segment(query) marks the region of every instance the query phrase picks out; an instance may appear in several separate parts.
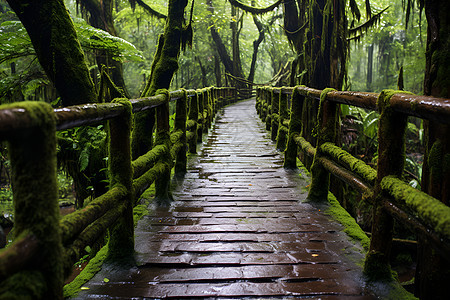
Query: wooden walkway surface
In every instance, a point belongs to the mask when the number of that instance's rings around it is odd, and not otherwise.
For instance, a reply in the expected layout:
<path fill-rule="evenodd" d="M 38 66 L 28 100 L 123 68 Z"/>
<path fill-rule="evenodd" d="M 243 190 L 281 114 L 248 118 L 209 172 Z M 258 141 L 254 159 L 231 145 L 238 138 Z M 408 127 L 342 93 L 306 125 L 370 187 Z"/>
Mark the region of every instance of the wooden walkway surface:
<path fill-rule="evenodd" d="M 178 181 L 174 191 L 175 201 L 171 207 L 157 209 L 140 221 L 136 229 L 136 259 L 139 267 L 124 271 L 105 269 L 86 285 L 90 289 L 79 295 L 79 299 L 130 299 L 181 298 L 238 299 L 247 298 L 266 299 L 283 298 L 360 299 L 375 299 L 364 289 L 360 268 L 354 262 L 363 258 L 342 232 L 342 227 L 323 213 L 324 208 L 305 203 L 307 181 L 302 180 L 298 172 L 287 171 L 282 168 L 282 159 L 257 116 L 254 107 L 254 100 L 247 100 L 225 108 L 218 116 L 212 130 L 197 157 L 190 160 L 189 170 L 184 179 Z M 106 277 L 110 280 L 107 284 L 102 279 Z"/>

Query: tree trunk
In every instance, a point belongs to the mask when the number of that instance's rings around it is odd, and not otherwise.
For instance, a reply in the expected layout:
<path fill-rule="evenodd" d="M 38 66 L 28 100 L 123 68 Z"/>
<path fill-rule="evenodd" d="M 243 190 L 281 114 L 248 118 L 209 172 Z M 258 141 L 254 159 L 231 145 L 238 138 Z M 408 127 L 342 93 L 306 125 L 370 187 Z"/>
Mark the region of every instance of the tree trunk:
<path fill-rule="evenodd" d="M 424 83 L 424 91 L 425 95 L 450 98 L 450 79 L 448 75 L 450 71 L 450 2 L 446 0 L 426 0 L 425 5 L 425 11 L 428 23 L 427 37 L 426 68 Z M 422 190 L 449 205 L 450 201 L 450 180 L 449 167 L 445 162 L 450 161 L 450 126 L 430 121 L 424 121 L 425 137 L 426 141 L 422 180 Z M 450 262 L 446 260 L 436 252 L 424 236 L 419 236 L 418 263 L 416 271 L 416 295 L 423 299 L 443 299 L 448 297 L 448 289 L 447 285 L 450 280 Z"/>
<path fill-rule="evenodd" d="M 184 18 L 184 10 L 188 2 L 187 0 L 170 0 L 168 6 L 168 14 L 165 25 L 164 34 L 160 36 L 158 43 L 158 48 L 152 66 L 152 71 L 141 97 L 149 97 L 154 95 L 158 89 L 169 89 L 173 76 L 178 68 L 178 59 L 180 52 Z M 152 146 L 152 136 L 155 114 L 153 110 L 148 112 L 142 113 L 136 116 L 135 121 L 135 127 L 133 131 L 132 149 L 134 158 L 147 152 Z"/>
<path fill-rule="evenodd" d="M 90 25 L 94 27 L 105 31 L 114 36 L 117 36 L 117 32 L 114 26 L 113 11 L 113 0 L 83 0 L 82 5 L 88 10 L 90 15 L 89 20 Z M 107 69 L 107 72 L 116 86 L 122 90 L 127 97 L 129 97 L 125 84 L 123 76 L 123 67 L 122 62 L 112 58 L 112 55 L 105 50 L 98 50 L 96 53 L 96 62 L 100 73 L 104 65 Z"/>
<path fill-rule="evenodd" d="M 366 86 L 367 91 L 372 91 L 372 84 L 373 66 L 373 59 L 374 45 L 372 44 L 370 44 L 367 49 L 368 49 L 367 71 L 367 75 Z"/>
<path fill-rule="evenodd" d="M 72 22 L 63 1 L 61 0 L 43 0 L 39 1 L 27 0 L 7 0 L 10 6 L 15 12 L 28 32 L 40 63 L 49 78 L 54 84 L 60 95 L 64 106 L 96 102 L 96 92 L 86 63 L 84 54 L 78 41 L 77 35 Z"/>
<path fill-rule="evenodd" d="M 220 58 L 216 55 L 214 55 L 215 69 L 216 85 L 217 87 L 221 87 L 222 85 L 222 77 L 220 63 Z"/>
<path fill-rule="evenodd" d="M 254 14 L 253 16 L 253 20 L 258 30 L 259 34 L 258 39 L 253 42 L 253 52 L 250 70 L 247 80 L 251 82 L 253 82 L 255 73 L 257 57 L 258 53 L 259 46 L 264 39 L 264 28 L 262 24 L 257 18 Z M 254 5 L 255 1 L 252 1 L 252 5 Z"/>

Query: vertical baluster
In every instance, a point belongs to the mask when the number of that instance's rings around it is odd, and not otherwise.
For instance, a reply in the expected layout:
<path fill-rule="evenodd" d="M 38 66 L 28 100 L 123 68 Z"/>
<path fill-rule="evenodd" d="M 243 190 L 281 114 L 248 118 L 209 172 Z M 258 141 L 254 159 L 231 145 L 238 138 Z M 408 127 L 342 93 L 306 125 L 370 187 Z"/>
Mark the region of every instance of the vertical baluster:
<path fill-rule="evenodd" d="M 157 129 L 155 143 L 157 145 L 164 145 L 165 147 L 164 155 L 161 158 L 161 175 L 156 178 L 155 183 L 155 200 L 160 204 L 167 205 L 170 200 L 171 202 L 172 197 L 169 191 L 171 169 L 173 164 L 172 159 L 170 152 L 171 143 L 170 140 L 169 109 L 169 103 L 170 97 L 168 91 L 164 90 L 163 94 L 167 95 L 165 103 L 157 107 L 156 112 Z"/>
<path fill-rule="evenodd" d="M 197 139 L 197 135 L 198 129 L 197 131 L 198 123 L 197 125 L 198 115 L 198 93 L 195 91 L 193 91 L 193 95 L 190 99 L 189 104 L 188 121 L 189 136 L 189 143 L 188 147 L 190 153 L 196 153 L 196 148 L 198 137 Z"/>
<path fill-rule="evenodd" d="M 370 278 L 375 280 L 392 278 L 389 262 L 389 257 L 392 240 L 393 219 L 383 208 L 382 203 L 382 191 L 380 185 L 381 180 L 386 176 L 392 175 L 401 177 L 403 173 L 405 158 L 405 133 L 407 122 L 407 115 L 392 110 L 389 106 L 389 101 L 395 92 L 391 90 L 385 90 L 380 93 L 377 103 L 380 113 L 378 133 L 378 150 L 377 179 L 375 187 L 374 195 L 373 218 L 372 233 L 370 249 L 365 262 L 364 271 Z"/>
<path fill-rule="evenodd" d="M 110 259 L 131 259 L 134 251 L 134 235 L 133 212 L 132 178 L 131 155 L 131 142 L 130 137 L 131 133 L 132 111 L 131 103 L 126 99 L 116 99 L 112 102 L 121 103 L 125 108 L 124 112 L 120 116 L 113 119 L 108 122 L 109 136 L 109 151 L 108 160 L 110 176 L 110 188 L 119 186 L 127 191 L 127 193 L 121 204 L 125 207 L 123 213 L 119 218 L 116 223 L 110 231 L 109 251 L 108 255 Z"/>
<path fill-rule="evenodd" d="M 62 299 L 63 273 L 63 253 L 59 223 L 60 215 L 58 203 L 58 193 L 56 179 L 56 150 L 55 119 L 51 105 L 41 102 L 22 102 L 12 106 L 25 110 L 30 119 L 30 124 L 29 128 L 17 131 L 8 141 L 9 156 L 11 164 L 15 216 L 14 229 L 14 236 L 18 237 L 22 234 L 31 233 L 37 238 L 39 245 L 39 261 L 29 267 L 27 271 L 16 273 L 5 282 L 6 286 L 11 283 L 11 294 L 17 297 L 17 290 L 33 299 L 41 294 L 43 299 Z"/>
<path fill-rule="evenodd" d="M 204 130 L 204 125 L 205 127 L 204 120 L 204 113 L 203 115 L 204 109 L 204 105 L 203 107 L 204 102 L 203 98 L 204 98 L 203 90 L 199 90 L 197 96 L 198 94 L 198 119 L 197 124 L 198 122 L 197 138 L 197 142 L 201 143 L 202 141 L 202 137 Z"/>
<path fill-rule="evenodd" d="M 271 123 L 271 137 L 272 141 L 276 141 L 276 137 L 278 133 L 279 119 L 279 94 L 282 90 L 280 88 L 276 88 L 272 90 L 271 99 L 272 110 Z"/>
<path fill-rule="evenodd" d="M 298 166 L 296 163 L 298 146 L 295 140 L 297 137 L 301 135 L 302 125 L 301 119 L 302 115 L 303 104 L 305 97 L 297 88 L 294 88 L 291 101 L 291 113 L 290 117 L 288 138 L 287 147 L 285 152 L 285 156 L 284 167 L 294 169 Z"/>
<path fill-rule="evenodd" d="M 327 142 L 335 143 L 336 133 L 337 111 L 337 104 L 326 99 L 326 94 L 334 89 L 323 89 L 320 98 L 319 116 L 317 134 L 317 151 L 312 164 L 311 171 L 312 178 L 309 192 L 308 199 L 316 201 L 327 201 L 329 188 L 330 174 L 321 165 L 319 161 L 321 154 L 321 145 Z"/>
<path fill-rule="evenodd" d="M 281 151 L 284 151 L 286 147 L 287 133 L 288 135 L 288 128 L 284 125 L 284 121 L 288 119 L 289 115 L 288 110 L 288 95 L 283 88 L 280 90 L 279 101 L 279 123 L 277 137 L 276 142 L 276 148 Z"/>
<path fill-rule="evenodd" d="M 175 131 L 181 130 L 183 133 L 179 141 L 183 145 L 176 155 L 175 172 L 177 175 L 186 173 L 187 167 L 187 147 L 186 132 L 187 110 L 187 94 L 186 90 L 183 90 L 183 97 L 177 99 L 176 106 L 176 113 L 174 127 Z"/>

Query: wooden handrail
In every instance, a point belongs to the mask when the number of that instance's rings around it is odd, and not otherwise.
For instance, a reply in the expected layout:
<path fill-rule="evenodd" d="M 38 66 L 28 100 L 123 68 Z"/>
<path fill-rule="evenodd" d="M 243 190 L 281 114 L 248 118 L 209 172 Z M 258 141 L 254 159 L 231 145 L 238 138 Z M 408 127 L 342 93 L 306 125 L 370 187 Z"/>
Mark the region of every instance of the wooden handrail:
<path fill-rule="evenodd" d="M 0 278 L 7 278 L 21 271 L 33 258 L 39 250 L 47 251 L 42 262 L 33 263 L 32 268 L 39 269 L 42 263 L 46 271 L 43 277 L 46 283 L 35 282 L 48 288 L 39 298 L 44 299 L 51 295 L 61 295 L 63 278 L 52 271 L 67 276 L 75 262 L 79 259 L 83 249 L 88 245 L 92 245 L 109 229 L 116 227 L 110 233 L 109 251 L 113 254 L 133 249 L 133 223 L 132 206 L 143 191 L 156 181 L 156 194 L 167 193 L 170 171 L 175 164 L 175 172 L 186 172 L 187 137 L 197 134 L 198 127 L 207 129 L 218 109 L 236 99 L 236 88 L 208 88 L 200 90 L 180 90 L 140 99 L 117 99 L 112 103 L 90 104 L 69 107 L 52 110 L 49 104 L 42 102 L 26 102 L 0 106 L 0 139 L 9 141 L 13 167 L 12 178 L 19 178 L 13 186 L 14 202 L 20 202 L 21 211 L 14 211 L 17 226 L 15 234 L 28 233 L 23 234 L 5 249 L 0 250 Z M 64 217 L 59 221 L 59 214 L 56 189 L 56 131 L 82 126 L 94 125 L 104 121 L 109 121 L 109 159 L 111 178 L 111 190 L 87 204 L 84 208 Z M 131 113 L 138 113 L 154 108 L 158 110 L 158 135 L 165 134 L 167 139 L 142 156 L 132 162 L 130 153 Z M 168 101 L 176 101 L 176 116 L 174 132 L 169 133 Z M 47 194 L 35 196 L 34 186 L 39 186 Z M 32 201 L 35 211 L 28 212 L 22 209 L 28 206 L 27 201 Z M 200 95 L 202 99 L 202 111 L 198 110 L 198 101 L 192 101 Z M 46 231 L 36 230 L 44 220 Z M 195 120 L 195 128 L 187 128 L 186 124 Z M 24 180 L 19 173 L 34 177 L 29 180 Z M 42 158 L 35 155 L 26 155 L 30 151 L 39 153 Z M 24 213 L 36 216 L 30 219 L 20 214 Z M 36 167 L 36 162 L 41 158 L 40 164 L 47 167 Z M 188 120 L 187 114 L 188 108 L 191 113 Z M 161 178 L 166 178 L 162 185 Z M 47 175 L 52 179 L 47 181 Z"/>
<path fill-rule="evenodd" d="M 263 87 L 257 88 L 256 108 L 261 118 L 273 132 L 274 118 L 278 117 L 276 112 L 285 108 L 274 108 L 282 94 L 291 95 L 291 112 L 289 134 L 285 156 L 285 167 L 295 167 L 295 160 L 303 152 L 314 157 L 315 167 L 335 176 L 362 193 L 372 196 L 372 202 L 379 211 L 375 216 L 371 244 L 371 250 L 366 259 L 366 270 L 375 266 L 386 267 L 392 228 L 388 225 L 390 216 L 428 236 L 438 250 L 450 261 L 450 208 L 431 196 L 426 195 L 426 213 L 421 206 L 421 192 L 394 178 L 388 179 L 392 175 L 400 177 L 403 171 L 404 148 L 402 144 L 406 125 L 406 116 L 413 116 L 445 124 L 450 124 L 450 99 L 445 99 L 427 96 L 420 96 L 387 90 L 379 94 L 374 93 L 322 90 L 302 86 L 281 88 Z M 336 109 L 326 112 L 324 106 L 333 107 L 339 104 L 350 105 L 381 112 L 379 136 L 379 159 L 377 171 L 334 144 L 335 140 L 331 136 L 330 130 L 336 130 L 338 119 L 329 118 L 335 114 Z M 319 145 L 316 149 L 302 137 L 302 122 L 307 123 L 302 118 L 302 106 L 308 101 L 318 101 L 321 105 L 317 135 Z M 319 187 L 325 201 L 328 191 L 328 183 L 321 183 Z M 312 172 L 312 182 L 324 176 L 320 171 Z M 398 193 L 408 187 L 408 193 Z M 297 147 L 301 150 L 298 154 Z M 315 189 L 312 183 L 311 189 Z"/>

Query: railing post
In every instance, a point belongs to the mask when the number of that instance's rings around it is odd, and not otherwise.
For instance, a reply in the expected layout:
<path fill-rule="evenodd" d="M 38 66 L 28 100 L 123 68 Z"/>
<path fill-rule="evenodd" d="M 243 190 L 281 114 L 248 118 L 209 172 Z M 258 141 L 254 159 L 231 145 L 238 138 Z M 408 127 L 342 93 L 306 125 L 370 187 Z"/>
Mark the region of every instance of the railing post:
<path fill-rule="evenodd" d="M 187 143 L 186 132 L 187 110 L 187 94 L 186 90 L 183 90 L 183 97 L 178 99 L 176 103 L 176 111 L 174 127 L 174 131 L 181 130 L 183 133 L 179 142 L 181 142 L 183 146 L 181 148 L 178 152 L 176 158 L 175 169 L 175 173 L 178 175 L 186 173 L 187 169 Z"/>
<path fill-rule="evenodd" d="M 273 113 L 272 102 L 273 88 L 267 87 L 266 88 L 266 100 L 268 104 L 267 113 L 265 120 L 266 126 L 266 130 L 271 130 L 272 122 L 272 115 Z"/>
<path fill-rule="evenodd" d="M 211 89 L 209 88 L 208 87 L 205 91 L 206 98 L 206 102 L 205 100 L 207 107 L 206 111 L 207 113 L 207 127 L 209 131 L 209 129 L 212 123 L 213 115 L 213 102 L 211 94 Z"/>
<path fill-rule="evenodd" d="M 12 180 L 15 214 L 14 231 L 15 238 L 29 232 L 37 238 L 39 245 L 39 254 L 34 264 L 25 271 L 17 273 L 5 280 L 3 287 L 10 287 L 11 296 L 17 297 L 16 293 L 20 291 L 24 297 L 36 299 L 62 299 L 63 276 L 63 251 L 59 223 L 60 215 L 58 203 L 58 194 L 56 178 L 56 129 L 54 113 L 50 105 L 42 102 L 23 102 L 9 106 L 24 110 L 28 116 L 30 123 L 28 128 L 17 131 L 8 139 L 9 156 L 12 168 Z"/>
<path fill-rule="evenodd" d="M 301 135 L 302 125 L 301 118 L 302 114 L 303 104 L 305 97 L 303 94 L 301 94 L 298 88 L 294 88 L 291 100 L 291 113 L 290 117 L 288 138 L 287 145 L 285 152 L 284 168 L 294 169 L 297 167 L 297 163 L 298 147 L 295 138 Z"/>
<path fill-rule="evenodd" d="M 256 90 L 256 97 L 255 108 L 257 112 L 259 117 L 261 117 L 261 103 L 262 103 L 260 95 L 260 87 L 257 87 Z"/>
<path fill-rule="evenodd" d="M 279 103 L 279 124 L 278 128 L 277 139 L 276 148 L 281 151 L 284 151 L 286 147 L 286 142 L 287 138 L 286 137 L 288 133 L 288 128 L 284 125 L 284 121 L 288 119 L 289 115 L 288 114 L 288 100 L 287 102 L 288 97 L 287 93 L 284 92 L 284 88 L 282 88 L 281 90 L 280 88 Z"/>
<path fill-rule="evenodd" d="M 422 191 L 438 199 L 450 207 L 450 125 L 448 125 L 429 120 L 424 120 L 424 129 L 425 151 L 424 159 L 422 169 Z M 422 234 L 418 236 L 418 251 L 416 272 L 415 279 L 415 295 L 421 298 L 436 299 L 440 297 L 444 298 L 448 291 L 447 283 L 450 271 L 450 262 L 431 247 L 431 243 L 428 237 Z"/>
<path fill-rule="evenodd" d="M 311 171 L 312 176 L 308 199 L 316 201 L 327 201 L 328 196 L 330 176 L 329 172 L 324 169 L 319 160 L 322 154 L 321 148 L 322 144 L 329 142 L 334 143 L 336 136 L 337 108 L 337 104 L 326 99 L 327 93 L 335 90 L 331 88 L 327 88 L 322 91 L 320 98 L 320 104 L 318 117 L 317 138 L 317 151 L 312 164 Z"/>
<path fill-rule="evenodd" d="M 110 231 L 110 235 L 108 259 L 113 260 L 126 260 L 131 259 L 134 251 L 134 235 L 133 212 L 132 176 L 131 157 L 131 140 L 132 106 L 129 100 L 125 99 L 115 99 L 113 102 L 122 104 L 125 109 L 122 115 L 113 119 L 108 121 L 109 133 L 109 151 L 108 160 L 110 176 L 110 188 L 119 187 L 125 189 L 127 192 L 121 204 L 124 208 L 123 212 L 113 227 Z"/>
<path fill-rule="evenodd" d="M 197 96 L 198 94 L 198 119 L 197 124 L 198 122 L 197 138 L 197 142 L 202 142 L 202 137 L 204 130 L 205 125 L 204 114 L 204 102 L 203 97 L 204 99 L 203 90 L 199 90 Z"/>
<path fill-rule="evenodd" d="M 377 104 L 380 113 L 378 133 L 378 149 L 377 180 L 375 185 L 374 196 L 372 234 L 369 252 L 366 257 L 364 269 L 365 274 L 372 280 L 387 279 L 391 279 L 392 277 L 389 261 L 389 257 L 392 239 L 393 218 L 383 209 L 382 202 L 382 191 L 380 185 L 381 180 L 386 176 L 393 175 L 401 178 L 403 173 L 405 158 L 405 133 L 407 122 L 407 115 L 392 110 L 389 106 L 390 98 L 397 92 L 390 90 L 383 90 L 378 97 Z"/>
<path fill-rule="evenodd" d="M 275 92 L 281 92 L 281 88 L 274 88 L 273 90 L 272 88 L 271 101 L 272 110 L 271 123 L 271 137 L 272 141 L 276 141 L 277 133 L 278 135 L 279 119 L 279 95 Z"/>
<path fill-rule="evenodd" d="M 198 122 L 197 124 L 198 116 L 198 93 L 194 90 L 194 94 L 191 98 L 190 96 L 189 107 L 188 118 L 188 122 L 187 126 L 189 131 L 188 136 L 189 134 L 189 141 L 188 148 L 190 153 L 196 153 L 196 147 L 198 139 L 197 135 L 198 133 Z"/>
<path fill-rule="evenodd" d="M 158 204 L 167 205 L 173 199 L 169 191 L 170 180 L 170 176 L 172 165 L 172 158 L 170 152 L 170 148 L 171 144 L 170 139 L 169 110 L 169 104 L 170 96 L 168 90 L 161 90 L 160 93 L 166 95 L 166 102 L 156 108 L 156 124 L 157 122 L 155 144 L 158 145 L 165 145 L 165 154 L 161 158 L 161 173 L 155 181 L 155 200 Z"/>

